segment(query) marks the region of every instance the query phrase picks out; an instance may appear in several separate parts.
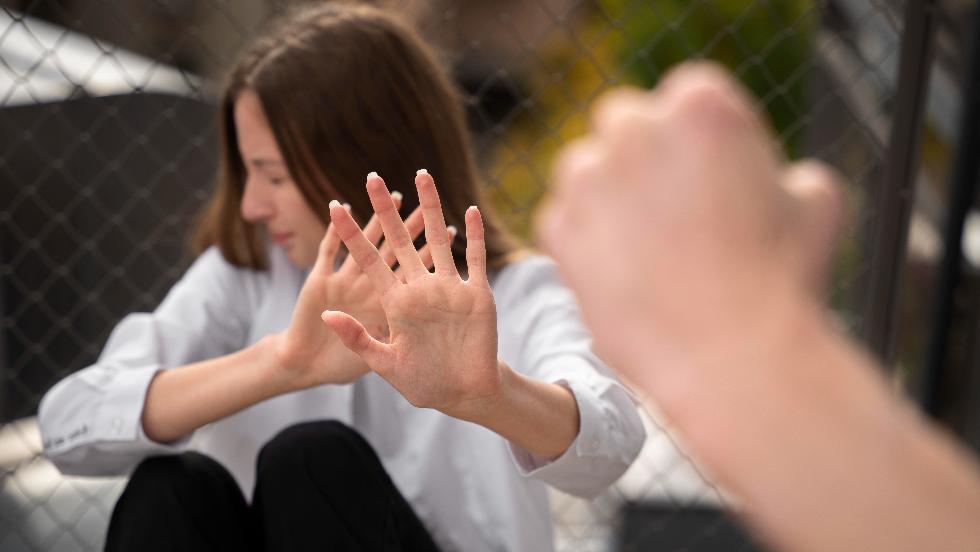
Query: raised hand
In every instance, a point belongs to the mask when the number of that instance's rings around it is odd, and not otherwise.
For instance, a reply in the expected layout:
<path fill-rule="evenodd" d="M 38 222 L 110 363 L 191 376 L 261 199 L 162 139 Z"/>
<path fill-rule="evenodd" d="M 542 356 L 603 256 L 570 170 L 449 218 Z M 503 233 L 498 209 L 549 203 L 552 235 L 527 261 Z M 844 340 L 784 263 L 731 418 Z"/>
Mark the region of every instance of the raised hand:
<path fill-rule="evenodd" d="M 599 349 L 626 372 L 635 365 L 643 377 L 668 371 L 691 353 L 723 357 L 750 341 L 747 336 L 774 331 L 784 317 L 772 312 L 785 294 L 808 294 L 823 284 L 839 212 L 836 183 L 830 172 L 813 163 L 788 167 L 745 92 L 720 69 L 704 63 L 685 65 L 669 74 L 653 92 L 619 91 L 606 95 L 594 111 L 592 135 L 567 148 L 555 167 L 555 193 L 539 219 L 539 235 L 578 297 Z"/>
<path fill-rule="evenodd" d="M 349 255 L 337 269 L 336 258 L 340 248 L 341 241 L 332 223 L 328 228 L 320 245 L 317 259 L 299 295 L 289 328 L 278 337 L 277 352 L 279 363 L 294 380 L 295 388 L 302 388 L 327 383 L 339 384 L 354 381 L 369 370 L 361 359 L 344 347 L 336 335 L 318 319 L 323 309 L 337 309 L 349 313 L 357 319 L 371 335 L 381 338 L 387 334 L 387 326 L 379 299 L 367 277 Z M 417 237 L 423 229 L 422 212 L 417 208 L 406 221 L 408 236 Z M 375 215 L 365 227 L 364 236 L 373 243 L 378 243 L 383 235 L 380 222 Z M 396 260 L 391 247 L 385 242 L 380 249 L 383 262 L 390 267 Z M 428 247 L 422 247 L 422 262 L 431 267 L 431 257 L 428 253 Z M 397 192 L 392 201 L 392 209 L 398 209 L 401 197 Z"/>
<path fill-rule="evenodd" d="M 470 418 L 498 393 L 501 383 L 501 369 L 497 359 L 496 309 L 487 278 L 483 223 L 478 207 L 470 207 L 465 214 L 466 236 L 467 280 L 461 278 L 450 249 L 451 236 L 446 227 L 438 194 L 431 176 L 422 169 L 415 179 L 425 230 L 426 241 L 434 264 L 434 273 L 427 270 L 423 259 L 413 245 L 411 222 L 402 223 L 384 181 L 374 173 L 368 176 L 367 190 L 385 237 L 385 244 L 390 244 L 404 278 L 400 280 L 373 243 L 372 236 L 358 228 L 348 211 L 336 202 L 331 203 L 330 214 L 337 234 L 347 247 L 353 259 L 369 278 L 380 299 L 387 323 L 389 337 L 380 339 L 351 312 L 330 308 L 322 314 L 323 321 L 339 335 L 345 345 L 360 356 L 370 368 L 384 378 L 415 406 L 433 408 L 459 418 Z"/>

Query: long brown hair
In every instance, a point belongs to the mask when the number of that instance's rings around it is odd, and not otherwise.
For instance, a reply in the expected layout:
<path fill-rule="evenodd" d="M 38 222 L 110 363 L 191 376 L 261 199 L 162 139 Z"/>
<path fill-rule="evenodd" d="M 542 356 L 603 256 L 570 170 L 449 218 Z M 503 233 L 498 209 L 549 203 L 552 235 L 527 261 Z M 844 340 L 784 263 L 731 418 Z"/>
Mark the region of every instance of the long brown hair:
<path fill-rule="evenodd" d="M 484 196 L 473 158 L 459 94 L 437 62 L 433 52 L 413 30 L 392 15 L 373 7 L 347 3 L 329 3 L 301 8 L 288 14 L 247 49 L 227 78 L 219 113 L 220 161 L 217 185 L 191 241 L 196 254 L 215 244 L 230 264 L 261 270 L 267 266 L 264 237 L 257 226 L 244 220 L 239 211 L 247 171 L 239 153 L 233 114 L 235 101 L 245 88 L 256 92 L 291 176 L 312 209 L 325 224 L 329 223 L 328 202 L 333 199 L 350 202 L 355 218 L 364 223 L 373 212 L 364 187 L 366 173 L 376 170 L 392 188 L 404 190 L 402 213 L 409 213 L 419 204 L 413 186 L 416 169 L 427 168 L 438 184 L 447 222 L 463 230 L 464 212 L 469 205 L 480 205 L 486 231 L 487 261 L 492 268 L 502 266 L 517 249 L 516 242 L 503 228 Z M 456 239 L 452 249 L 458 265 L 465 266 L 465 244 Z"/>

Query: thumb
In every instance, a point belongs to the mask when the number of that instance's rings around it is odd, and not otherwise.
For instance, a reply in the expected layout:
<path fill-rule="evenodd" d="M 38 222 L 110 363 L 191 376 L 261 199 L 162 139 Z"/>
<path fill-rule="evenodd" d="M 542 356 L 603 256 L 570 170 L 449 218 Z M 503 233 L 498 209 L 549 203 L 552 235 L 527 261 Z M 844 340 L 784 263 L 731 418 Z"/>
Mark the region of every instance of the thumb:
<path fill-rule="evenodd" d="M 336 333 L 346 347 L 358 355 L 374 370 L 382 366 L 384 359 L 388 354 L 387 345 L 373 338 L 361 323 L 349 314 L 339 311 L 324 310 L 320 318 Z"/>
<path fill-rule="evenodd" d="M 804 258 L 807 282 L 811 289 L 821 298 L 825 295 L 835 247 L 840 234 L 844 211 L 844 204 L 840 180 L 837 174 L 829 167 L 817 161 L 802 161 L 790 165 L 785 171 L 782 182 L 784 190 L 791 196 L 796 206 L 797 217 L 794 231 Z"/>

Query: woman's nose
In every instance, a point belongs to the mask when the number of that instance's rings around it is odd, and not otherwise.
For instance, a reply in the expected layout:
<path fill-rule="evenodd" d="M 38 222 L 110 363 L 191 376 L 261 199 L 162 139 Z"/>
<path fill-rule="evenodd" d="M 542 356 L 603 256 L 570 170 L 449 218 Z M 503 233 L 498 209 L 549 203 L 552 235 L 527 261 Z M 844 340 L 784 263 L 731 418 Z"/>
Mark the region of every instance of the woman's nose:
<path fill-rule="evenodd" d="M 259 183 L 255 182 L 253 178 L 250 177 L 246 179 L 240 207 L 243 218 L 247 221 L 253 223 L 264 221 L 271 217 L 274 212 L 274 207 Z"/>

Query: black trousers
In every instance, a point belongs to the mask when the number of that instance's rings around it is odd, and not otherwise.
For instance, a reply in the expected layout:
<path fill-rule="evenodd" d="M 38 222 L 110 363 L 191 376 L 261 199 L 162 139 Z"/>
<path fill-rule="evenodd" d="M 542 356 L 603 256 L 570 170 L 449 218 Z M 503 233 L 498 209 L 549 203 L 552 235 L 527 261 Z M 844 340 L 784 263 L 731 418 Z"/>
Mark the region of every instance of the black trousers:
<path fill-rule="evenodd" d="M 113 511 L 107 535 L 106 551 L 210 550 L 219 551 L 302 550 L 430 551 L 438 550 L 431 537 L 393 483 L 372 448 L 359 433 L 336 421 L 317 421 L 290 426 L 264 446 L 258 458 L 256 482 L 252 505 L 248 504 L 230 473 L 213 459 L 197 453 L 147 458 L 137 467 Z"/>

